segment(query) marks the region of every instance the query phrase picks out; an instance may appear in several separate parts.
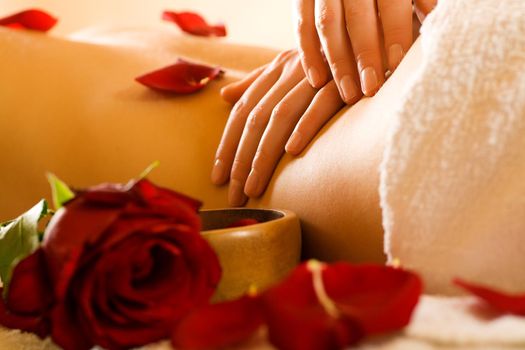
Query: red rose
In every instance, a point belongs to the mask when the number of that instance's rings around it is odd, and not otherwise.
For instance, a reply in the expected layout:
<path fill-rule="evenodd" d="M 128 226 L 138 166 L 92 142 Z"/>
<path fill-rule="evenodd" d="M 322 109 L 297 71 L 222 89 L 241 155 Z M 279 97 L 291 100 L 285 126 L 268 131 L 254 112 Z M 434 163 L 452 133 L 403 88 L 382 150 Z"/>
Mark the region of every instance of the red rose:
<path fill-rule="evenodd" d="M 200 221 L 197 213 L 199 202 L 166 189 L 159 188 L 145 179 L 126 186 L 105 184 L 83 191 L 55 214 L 47 228 L 41 250 L 33 260 L 42 255 L 52 287 L 52 306 L 36 302 L 22 310 L 23 314 L 17 315 L 8 298 L 4 306 L 10 317 L 12 326 L 32 331 L 50 329 L 52 339 L 63 348 L 69 350 L 89 349 L 95 344 L 108 349 L 119 349 L 137 347 L 169 337 L 175 324 L 192 309 L 208 302 L 219 281 L 221 272 L 217 256 L 200 234 Z M 34 300 L 34 285 L 43 289 L 43 278 L 26 278 L 28 288 L 17 287 L 17 300 Z M 21 274 L 14 270 L 11 286 L 15 286 Z M 38 270 L 34 269 L 34 275 L 38 275 Z"/>

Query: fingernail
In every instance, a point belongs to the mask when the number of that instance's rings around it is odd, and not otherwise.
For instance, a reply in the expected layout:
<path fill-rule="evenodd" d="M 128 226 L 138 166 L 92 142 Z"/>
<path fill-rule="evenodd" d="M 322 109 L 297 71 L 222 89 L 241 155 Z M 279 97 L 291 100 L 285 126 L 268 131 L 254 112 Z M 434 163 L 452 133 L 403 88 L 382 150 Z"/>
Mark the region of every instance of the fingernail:
<path fill-rule="evenodd" d="M 245 202 L 247 198 L 246 197 L 243 191 L 243 187 L 240 181 L 236 180 L 231 180 L 230 182 L 229 195 L 229 202 L 231 206 L 242 206 Z"/>
<path fill-rule="evenodd" d="M 300 132 L 296 131 L 291 136 L 288 142 L 285 147 L 286 152 L 293 154 L 295 154 L 299 153 L 302 145 L 302 136 Z"/>
<path fill-rule="evenodd" d="M 340 80 L 340 87 L 342 91 L 343 98 L 345 103 L 351 103 L 356 97 L 358 93 L 357 87 L 356 86 L 351 76 L 347 75 Z"/>
<path fill-rule="evenodd" d="M 320 78 L 319 71 L 314 67 L 310 67 L 308 70 L 307 74 L 311 85 L 315 87 L 317 87 L 320 82 Z"/>
<path fill-rule="evenodd" d="M 403 58 L 404 56 L 404 51 L 401 45 L 397 44 L 394 44 L 390 46 L 388 55 L 389 65 L 390 69 L 396 69 L 399 64 Z"/>
<path fill-rule="evenodd" d="M 223 179 L 225 172 L 225 167 L 223 161 L 219 159 L 216 159 L 216 160 L 213 167 L 211 175 L 211 179 L 212 183 L 217 185 L 221 184 L 225 180 Z"/>
<path fill-rule="evenodd" d="M 361 83 L 363 91 L 363 93 L 367 96 L 371 96 L 376 92 L 378 84 L 378 79 L 377 74 L 374 68 L 370 67 L 366 67 L 361 73 Z"/>
<path fill-rule="evenodd" d="M 247 195 L 251 197 L 255 197 L 259 195 L 260 190 L 259 185 L 260 187 L 260 178 L 258 173 L 256 169 L 252 169 L 246 183 L 244 190 Z"/>

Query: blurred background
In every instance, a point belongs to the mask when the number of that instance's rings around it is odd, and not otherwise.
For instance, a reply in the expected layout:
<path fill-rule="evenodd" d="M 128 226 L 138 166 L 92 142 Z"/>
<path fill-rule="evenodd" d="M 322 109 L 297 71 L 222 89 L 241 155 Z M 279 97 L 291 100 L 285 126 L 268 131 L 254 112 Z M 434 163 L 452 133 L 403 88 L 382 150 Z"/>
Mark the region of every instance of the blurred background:
<path fill-rule="evenodd" d="M 186 10 L 196 11 L 204 16 L 210 23 L 221 22 L 225 23 L 229 32 L 227 40 L 240 43 L 283 49 L 287 49 L 294 46 L 292 23 L 292 0 L 120 0 L 0 0 L 0 17 L 28 8 L 38 8 L 48 11 L 59 18 L 59 24 L 53 31 L 54 35 L 67 34 L 95 26 L 113 26 L 120 27 L 139 26 L 153 26 L 170 25 L 161 22 L 161 14 L 163 10 L 181 11 Z"/>

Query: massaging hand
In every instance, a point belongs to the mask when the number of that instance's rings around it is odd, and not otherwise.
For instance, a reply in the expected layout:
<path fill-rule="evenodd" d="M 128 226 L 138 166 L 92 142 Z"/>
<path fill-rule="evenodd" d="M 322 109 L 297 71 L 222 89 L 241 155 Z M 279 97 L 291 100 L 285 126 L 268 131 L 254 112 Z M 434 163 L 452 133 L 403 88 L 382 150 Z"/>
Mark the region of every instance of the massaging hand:
<path fill-rule="evenodd" d="M 230 205 L 235 206 L 243 205 L 247 199 L 246 195 L 256 197 L 262 194 L 270 179 L 275 167 L 285 150 L 295 155 L 301 152 L 327 120 L 331 118 L 344 104 L 333 81 L 329 82 L 320 90 L 313 88 L 308 82 L 302 69 L 298 53 L 294 50 L 284 52 L 274 59 L 269 65 L 258 68 L 241 81 L 226 86 L 222 91 L 223 99 L 235 104 L 229 118 L 216 154 L 216 158 L 212 174 L 212 182 L 220 186 L 230 179 L 229 198 Z"/>
<path fill-rule="evenodd" d="M 385 70 L 383 64 L 383 56 L 388 64 L 388 69 L 393 72 L 413 42 L 412 24 L 413 0 L 295 0 L 296 27 L 302 64 L 311 85 L 320 88 L 333 76 L 342 99 L 349 104 L 355 103 L 362 95 L 371 96 L 375 94 L 383 83 L 385 78 Z M 415 0 L 415 7 L 421 20 L 433 7 L 438 0 Z"/>

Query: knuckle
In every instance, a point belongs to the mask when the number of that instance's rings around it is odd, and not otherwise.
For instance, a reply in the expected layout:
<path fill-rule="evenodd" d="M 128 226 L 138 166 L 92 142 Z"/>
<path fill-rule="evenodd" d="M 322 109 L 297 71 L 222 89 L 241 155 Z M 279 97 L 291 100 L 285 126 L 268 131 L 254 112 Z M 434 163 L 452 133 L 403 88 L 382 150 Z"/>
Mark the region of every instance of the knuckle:
<path fill-rule="evenodd" d="M 257 169 L 261 169 L 265 167 L 269 162 L 270 158 L 269 154 L 265 151 L 263 149 L 259 148 L 256 153 L 254 157 L 254 159 L 252 167 Z"/>
<path fill-rule="evenodd" d="M 308 129 L 313 120 L 317 119 L 318 114 L 325 108 L 322 107 L 323 103 L 323 99 L 327 98 L 326 97 L 326 93 L 324 93 L 317 96 L 316 97 L 313 101 L 312 105 L 308 111 L 307 117 L 301 124 L 301 128 L 302 126 L 303 130 Z"/>
<path fill-rule="evenodd" d="M 231 175 L 231 179 L 242 181 L 244 178 L 250 166 L 249 162 L 246 161 L 237 157 L 236 157 L 233 162 L 232 166 Z"/>
<path fill-rule="evenodd" d="M 366 67 L 370 65 L 374 62 L 376 58 L 379 53 L 377 49 L 372 47 L 364 47 L 355 52 L 356 60 L 360 66 L 361 67 Z"/>
<path fill-rule="evenodd" d="M 312 26 L 312 24 L 310 20 L 305 18 L 301 16 L 297 16 L 295 19 L 295 25 L 296 29 L 299 34 L 304 34 L 310 31 L 310 29 Z"/>
<path fill-rule="evenodd" d="M 301 62 L 298 55 L 297 55 L 289 57 L 288 62 L 284 65 L 282 73 L 282 77 L 283 79 L 288 80 L 293 79 L 293 78 L 297 73 L 300 67 L 302 70 L 301 63 Z"/>
<path fill-rule="evenodd" d="M 393 25 L 395 26 L 390 26 L 386 28 L 385 29 L 385 37 L 389 37 L 387 38 L 396 42 L 400 41 L 411 34 L 409 30 L 407 30 L 407 28 L 400 25 Z"/>
<path fill-rule="evenodd" d="M 345 15 L 348 21 L 350 19 L 360 18 L 364 15 L 366 14 L 366 6 L 362 6 L 362 5 L 361 1 L 349 1 L 345 2 Z"/>
<path fill-rule="evenodd" d="M 395 0 L 390 0 L 384 1 L 386 0 L 379 0 L 378 3 L 379 9 L 382 15 L 385 13 L 391 12 L 397 10 L 395 9 L 401 5 L 399 1 Z"/>
<path fill-rule="evenodd" d="M 317 29 L 322 32 L 325 31 L 333 26 L 336 20 L 336 15 L 333 9 L 326 7 L 328 6 L 323 6 L 319 11 L 318 16 L 317 14 L 315 24 Z"/>
<path fill-rule="evenodd" d="M 322 101 L 326 99 L 331 96 L 332 93 L 333 92 L 327 89 L 321 89 L 316 95 L 313 100 L 312 103 L 311 109 L 314 110 L 316 109 L 318 105 L 322 103 Z"/>
<path fill-rule="evenodd" d="M 338 92 L 337 88 L 331 89 L 325 89 L 320 90 L 316 95 L 313 100 L 309 109 L 309 114 L 314 116 L 319 114 L 326 110 L 327 104 L 329 101 L 333 101 L 335 97 L 339 96 L 339 92 Z"/>
<path fill-rule="evenodd" d="M 291 114 L 291 107 L 289 103 L 285 102 L 281 102 L 273 109 L 272 114 L 272 119 L 277 120 L 288 119 Z"/>
<path fill-rule="evenodd" d="M 331 62 L 329 62 L 331 70 L 334 74 L 336 76 L 342 75 L 341 72 L 346 72 L 350 70 L 351 69 L 351 65 L 349 60 L 344 58 L 337 58 L 335 59 L 329 61 Z"/>
<path fill-rule="evenodd" d="M 243 114 L 245 111 L 246 102 L 245 101 L 242 97 L 234 106 L 231 113 L 232 116 L 235 115 Z"/>
<path fill-rule="evenodd" d="M 258 130 L 262 129 L 265 125 L 260 108 L 256 107 L 249 115 L 246 124 L 246 128 L 250 131 Z"/>
<path fill-rule="evenodd" d="M 276 65 L 281 66 L 287 63 L 293 53 L 294 50 L 287 50 L 282 52 L 276 57 L 275 61 Z"/>

